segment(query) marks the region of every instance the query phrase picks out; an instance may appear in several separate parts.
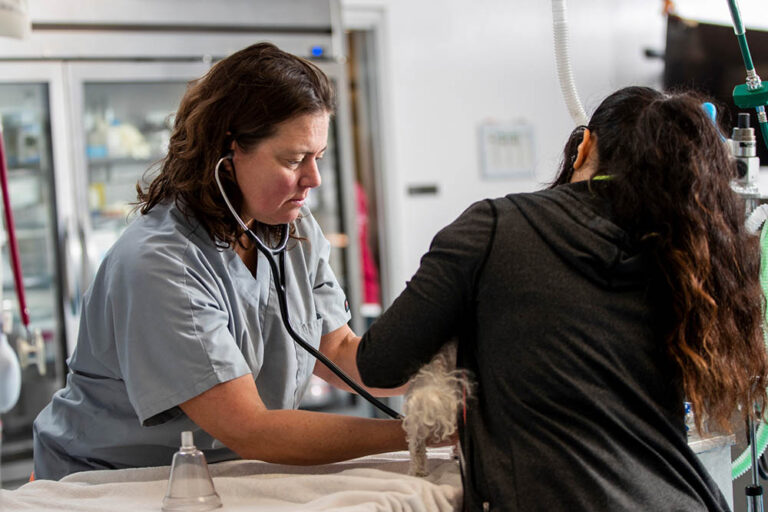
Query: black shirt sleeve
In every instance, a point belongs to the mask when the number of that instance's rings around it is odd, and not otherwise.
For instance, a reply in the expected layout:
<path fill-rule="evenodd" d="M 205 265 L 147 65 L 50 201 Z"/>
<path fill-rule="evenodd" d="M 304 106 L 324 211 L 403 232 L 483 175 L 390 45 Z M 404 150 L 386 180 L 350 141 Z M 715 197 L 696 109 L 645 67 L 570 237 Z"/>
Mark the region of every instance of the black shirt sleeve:
<path fill-rule="evenodd" d="M 401 294 L 363 336 L 357 352 L 357 364 L 363 383 L 368 386 L 388 388 L 402 385 L 423 365 L 428 362 L 444 343 L 457 334 L 460 323 L 467 314 L 474 314 L 468 307 L 473 303 L 475 283 L 481 271 L 491 245 L 495 228 L 495 209 L 491 201 L 482 201 L 471 206 L 459 218 L 439 232 L 432 241 L 429 251 L 422 257 L 420 266 Z"/>

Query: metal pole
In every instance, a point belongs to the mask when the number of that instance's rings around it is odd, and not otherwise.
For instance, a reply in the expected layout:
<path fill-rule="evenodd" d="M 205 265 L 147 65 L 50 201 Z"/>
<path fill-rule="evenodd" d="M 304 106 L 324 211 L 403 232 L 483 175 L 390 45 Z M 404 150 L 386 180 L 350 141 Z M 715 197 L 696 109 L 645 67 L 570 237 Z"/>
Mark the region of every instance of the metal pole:
<path fill-rule="evenodd" d="M 755 436 L 755 422 L 750 418 L 747 425 L 752 462 L 752 484 L 746 487 L 745 491 L 747 498 L 747 508 L 748 512 L 763 512 L 763 490 L 759 483 L 757 447 Z"/>

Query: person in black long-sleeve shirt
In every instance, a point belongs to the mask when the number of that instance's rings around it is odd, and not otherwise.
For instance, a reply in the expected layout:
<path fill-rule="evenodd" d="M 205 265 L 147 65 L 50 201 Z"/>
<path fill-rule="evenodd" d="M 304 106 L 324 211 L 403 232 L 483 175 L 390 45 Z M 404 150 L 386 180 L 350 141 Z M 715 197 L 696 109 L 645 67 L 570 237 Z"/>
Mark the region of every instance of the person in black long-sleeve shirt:
<path fill-rule="evenodd" d="M 764 405 L 768 369 L 761 331 L 763 300 L 758 279 L 759 251 L 756 238 L 744 231 L 744 205 L 728 185 L 736 170 L 697 96 L 691 93 L 669 95 L 634 86 L 612 94 L 597 109 L 587 127 L 576 128 L 567 146 L 561 172 L 551 189 L 478 202 L 438 234 L 406 289 L 361 339 L 356 354 L 357 368 L 366 386 L 400 387 L 452 337 L 459 337 L 458 366 L 472 370 L 478 382 L 476 399 L 469 404 L 466 422 L 460 421 L 461 446 L 465 461 L 465 508 L 469 510 L 623 510 L 726 511 L 727 502 L 687 444 L 682 403 L 691 400 L 697 420 L 707 416 L 714 427 L 725 428 L 736 406 L 749 415 L 755 402 Z"/>

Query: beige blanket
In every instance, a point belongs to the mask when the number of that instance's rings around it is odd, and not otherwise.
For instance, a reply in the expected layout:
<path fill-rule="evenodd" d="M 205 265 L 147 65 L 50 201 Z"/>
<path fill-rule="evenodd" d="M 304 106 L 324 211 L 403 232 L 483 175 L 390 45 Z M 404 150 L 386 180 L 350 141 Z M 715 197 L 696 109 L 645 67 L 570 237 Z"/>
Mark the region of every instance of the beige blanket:
<path fill-rule="evenodd" d="M 403 452 L 367 457 L 329 465 L 304 467 L 277 465 L 254 461 L 232 461 L 209 465 L 215 487 L 223 503 L 222 511 L 257 511 L 262 512 L 303 511 L 452 511 L 461 509 L 462 492 L 458 466 L 447 449 L 437 449 L 429 452 L 430 477 L 420 478 L 408 476 L 408 453 Z M 170 467 L 162 467 L 76 473 L 58 481 L 37 481 L 29 483 L 14 491 L 0 491 L 0 511 L 81 511 L 116 512 L 159 511 L 165 494 Z"/>

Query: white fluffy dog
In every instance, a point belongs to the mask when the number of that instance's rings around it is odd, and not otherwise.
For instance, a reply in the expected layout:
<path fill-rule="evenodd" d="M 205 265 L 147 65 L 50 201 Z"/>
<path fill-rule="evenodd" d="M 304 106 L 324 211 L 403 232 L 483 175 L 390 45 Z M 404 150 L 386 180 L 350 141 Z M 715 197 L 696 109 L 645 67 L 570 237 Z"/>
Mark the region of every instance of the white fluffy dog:
<path fill-rule="evenodd" d="M 467 371 L 456 369 L 456 355 L 457 345 L 456 341 L 450 341 L 444 345 L 429 363 L 421 368 L 410 380 L 410 387 L 406 393 L 402 411 L 404 416 L 403 424 L 408 442 L 411 459 L 409 474 L 417 476 L 424 476 L 428 475 L 427 466 L 426 447 L 428 442 L 440 442 L 448 440 L 457 430 L 457 421 L 460 408 L 469 398 L 474 388 Z"/>

